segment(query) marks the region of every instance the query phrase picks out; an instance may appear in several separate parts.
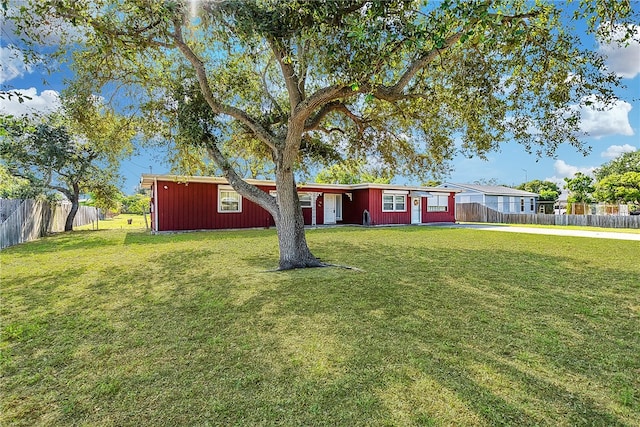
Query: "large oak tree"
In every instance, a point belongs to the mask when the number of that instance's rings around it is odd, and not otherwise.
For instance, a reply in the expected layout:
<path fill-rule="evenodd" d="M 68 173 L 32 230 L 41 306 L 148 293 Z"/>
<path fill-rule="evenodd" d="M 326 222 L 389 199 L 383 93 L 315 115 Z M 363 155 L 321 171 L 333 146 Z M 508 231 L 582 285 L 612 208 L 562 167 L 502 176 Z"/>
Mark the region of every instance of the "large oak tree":
<path fill-rule="evenodd" d="M 322 265 L 308 250 L 296 188 L 295 170 L 309 159 L 338 155 L 359 160 L 371 156 L 399 174 L 421 176 L 446 168 L 447 162 L 458 150 L 470 156 L 481 156 L 512 139 L 540 155 L 552 153 L 560 143 L 583 148 L 578 135 L 579 107 L 596 101 L 611 102 L 617 77 L 606 73 L 603 60 L 595 51 L 583 50 L 570 18 L 585 22 L 589 32 L 599 31 L 601 37 L 618 34 L 624 19 L 634 22 L 627 2 L 586 1 L 571 5 L 572 11 L 564 13 L 564 1 L 485 1 L 337 0 L 333 1 L 233 0 L 166 1 L 150 0 L 99 0 L 91 2 L 37 1 L 23 11 L 29 18 L 15 21 L 19 32 L 36 39 L 43 36 L 42 23 L 52 14 L 76 26 L 71 34 L 82 39 L 75 53 L 76 82 L 88 92 L 118 89 L 135 93 L 126 103 L 138 105 L 152 116 L 147 122 L 156 134 L 171 139 L 185 160 L 204 149 L 239 193 L 260 205 L 273 216 L 278 230 L 281 269 Z M 244 181 L 233 167 L 234 147 L 251 148 L 251 154 L 274 163 L 277 199 Z"/>

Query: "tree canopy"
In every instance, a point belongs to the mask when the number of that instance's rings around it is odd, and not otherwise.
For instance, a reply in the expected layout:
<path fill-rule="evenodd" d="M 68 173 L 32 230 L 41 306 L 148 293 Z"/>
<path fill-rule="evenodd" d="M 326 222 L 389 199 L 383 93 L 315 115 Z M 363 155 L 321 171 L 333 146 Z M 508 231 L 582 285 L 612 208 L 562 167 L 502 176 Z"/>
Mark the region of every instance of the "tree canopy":
<path fill-rule="evenodd" d="M 535 193 L 539 194 L 539 201 L 554 201 L 558 200 L 561 191 L 559 187 L 556 183 L 549 181 L 533 180 L 522 184 L 516 187 L 518 189 Z"/>
<path fill-rule="evenodd" d="M 594 171 L 595 178 L 599 181 L 612 174 L 623 174 L 629 172 L 640 172 L 640 149 L 632 152 L 628 152 L 621 155 L 602 165 Z"/>
<path fill-rule="evenodd" d="M 622 174 L 615 173 L 608 175 L 596 183 L 595 188 L 594 197 L 598 200 L 611 203 L 627 203 L 640 204 L 640 172 L 626 172 Z"/>
<path fill-rule="evenodd" d="M 572 178 L 564 178 L 566 183 L 565 187 L 570 193 L 568 199 L 569 202 L 586 203 L 591 203 L 592 199 L 592 194 L 595 190 L 593 183 L 594 181 L 592 177 L 581 172 L 577 172 Z"/>
<path fill-rule="evenodd" d="M 605 69 L 602 56 L 583 48 L 570 18 L 585 20 L 589 32 L 606 39 L 637 19 L 627 2 L 583 1 L 575 5 L 568 17 L 563 3 L 552 1 L 482 1 L 340 0 L 323 2 L 300 0 L 216 0 L 206 1 L 98 0 L 91 2 L 39 0 L 22 9 L 15 17 L 16 28 L 30 40 L 42 40 L 51 14 L 75 26 L 69 34 L 77 37 L 74 54 L 75 90 L 89 94 L 120 89 L 125 104 L 147 115 L 147 133 L 155 139 L 170 141 L 182 166 L 193 167 L 206 153 L 239 193 L 258 204 L 272 214 L 278 228 L 281 268 L 321 265 L 307 248 L 295 182 L 295 171 L 311 163 L 373 157 L 391 171 L 418 179 L 447 171 L 448 162 L 456 152 L 483 157 L 506 141 L 518 141 L 526 150 L 541 155 L 553 153 L 559 144 L 569 144 L 583 151 L 579 133 L 579 107 L 598 102 L 606 107 L 615 100 L 613 90 L 620 80 Z M 233 167 L 239 147 L 272 164 L 278 191 L 278 200 L 244 181 Z"/>
<path fill-rule="evenodd" d="M 600 201 L 612 203 L 627 203 L 640 204 L 640 151 L 636 151 L 626 153 L 604 164 L 594 172 L 596 179 L 594 197 Z"/>
<path fill-rule="evenodd" d="M 394 175 L 383 169 L 378 169 L 372 166 L 369 166 L 362 162 L 352 161 L 337 163 L 318 172 L 314 182 L 322 183 L 345 184 L 368 183 L 375 183 L 390 184 Z"/>
<path fill-rule="evenodd" d="M 94 105 L 91 110 L 83 110 L 82 115 L 70 114 L 70 109 L 43 117 L 3 118 L 3 133 L 0 137 L 0 159 L 6 169 L 12 176 L 29 182 L 32 188 L 47 189 L 61 193 L 73 204 L 65 224 L 65 231 L 72 230 L 73 220 L 78 209 L 80 194 L 91 191 L 103 205 L 109 205 L 109 199 L 119 194 L 118 184 L 118 159 L 130 150 L 130 142 L 134 133 L 128 121 Z"/>

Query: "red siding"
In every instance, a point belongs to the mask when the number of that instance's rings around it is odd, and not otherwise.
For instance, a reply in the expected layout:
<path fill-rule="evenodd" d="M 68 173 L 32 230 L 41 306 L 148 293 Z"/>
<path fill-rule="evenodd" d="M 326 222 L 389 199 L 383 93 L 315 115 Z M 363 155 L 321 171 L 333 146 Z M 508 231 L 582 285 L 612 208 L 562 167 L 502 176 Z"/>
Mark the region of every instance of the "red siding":
<path fill-rule="evenodd" d="M 383 189 L 368 189 L 369 193 L 369 210 L 371 214 L 371 225 L 392 224 L 410 224 L 411 220 L 411 216 L 410 207 L 407 194 L 405 196 L 405 206 L 406 210 L 403 212 L 382 212 L 382 199 Z"/>
<path fill-rule="evenodd" d="M 269 213 L 261 207 L 245 198 L 242 199 L 242 213 L 218 213 L 218 184 L 208 183 L 179 183 L 172 181 L 157 181 L 157 198 L 158 231 L 267 227 L 274 226 L 275 222 Z M 317 191 L 326 194 L 342 194 L 343 224 L 362 224 L 362 217 L 365 209 L 370 212 L 370 225 L 397 224 L 411 224 L 411 209 L 409 197 L 405 196 L 406 212 L 382 212 L 382 189 L 369 189 L 351 190 L 352 200 L 346 195 L 344 190 L 329 189 L 305 190 L 310 192 Z M 422 198 L 422 222 L 455 222 L 455 196 L 452 192 L 449 196 L 448 212 L 427 212 L 428 198 Z M 316 199 L 316 224 L 320 225 L 324 223 L 324 195 Z M 312 225 L 312 208 L 302 208 L 305 225 Z M 260 188 L 266 192 L 274 190 L 274 186 Z M 155 221 L 154 214 L 151 221 Z"/>
<path fill-rule="evenodd" d="M 455 193 L 450 193 L 448 199 L 448 212 L 427 212 L 428 198 L 423 198 L 422 201 L 422 223 L 439 222 L 455 222 Z"/>
<path fill-rule="evenodd" d="M 352 224 L 362 224 L 362 218 L 364 210 L 369 210 L 370 214 L 369 203 L 369 189 L 353 190 L 352 193 L 353 202 L 347 196 L 343 196 L 343 223 Z"/>
<path fill-rule="evenodd" d="M 242 201 L 242 212 L 236 213 L 218 213 L 218 185 L 205 183 L 180 183 L 168 181 L 158 181 L 158 231 L 238 228 L 261 227 L 273 226 L 275 224 L 270 214 L 259 206 L 244 197 Z M 271 188 L 261 188 L 268 192 Z"/>

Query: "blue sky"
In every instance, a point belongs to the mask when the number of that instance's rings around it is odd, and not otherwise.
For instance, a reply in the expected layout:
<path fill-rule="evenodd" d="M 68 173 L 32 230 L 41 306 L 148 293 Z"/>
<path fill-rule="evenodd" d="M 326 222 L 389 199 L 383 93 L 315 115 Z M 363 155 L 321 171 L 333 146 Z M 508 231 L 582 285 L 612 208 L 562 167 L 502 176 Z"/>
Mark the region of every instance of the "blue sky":
<path fill-rule="evenodd" d="M 584 144 L 593 148 L 586 157 L 570 146 L 559 146 L 555 158 L 541 157 L 526 153 L 523 147 L 515 143 L 504 144 L 498 152 L 489 153 L 487 161 L 477 158 L 456 157 L 452 163 L 453 171 L 446 180 L 451 182 L 468 183 L 493 180 L 501 184 L 516 185 L 533 179 L 550 180 L 562 183 L 564 177 L 571 177 L 577 172 L 591 173 L 593 169 L 623 153 L 640 149 L 640 44 L 636 40 L 625 47 L 599 44 L 596 40 L 585 35 L 583 41 L 587 47 L 599 50 L 608 56 L 607 66 L 622 78 L 623 87 L 615 91 L 619 99 L 611 111 L 583 110 L 581 126 L 591 135 L 583 139 Z M 0 35 L 0 86 L 12 88 L 33 98 L 21 104 L 14 100 L 0 99 L 0 114 L 21 114 L 30 110 L 49 111 L 56 107 L 59 92 L 64 86 L 63 80 L 70 76 L 63 66 L 58 72 L 46 75 L 41 67 L 25 65 L 21 54 L 11 49 L 12 37 L 3 29 Z M 122 190 L 127 194 L 134 191 L 142 173 L 169 173 L 170 166 L 163 160 L 166 154 L 161 151 L 143 151 L 122 163 L 121 171 L 126 180 Z M 410 180 L 398 179 L 397 182 L 415 183 Z M 640 24 L 635 30 L 640 40 Z"/>

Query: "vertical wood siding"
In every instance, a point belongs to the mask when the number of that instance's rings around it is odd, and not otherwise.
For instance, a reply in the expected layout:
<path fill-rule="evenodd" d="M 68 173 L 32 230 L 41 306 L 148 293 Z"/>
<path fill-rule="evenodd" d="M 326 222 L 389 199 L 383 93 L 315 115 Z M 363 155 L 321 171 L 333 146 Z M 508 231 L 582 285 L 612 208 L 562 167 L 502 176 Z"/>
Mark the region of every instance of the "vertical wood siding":
<path fill-rule="evenodd" d="M 158 231 L 168 231 L 241 228 L 268 227 L 275 226 L 275 222 L 269 213 L 261 207 L 245 198 L 242 199 L 242 212 L 218 212 L 218 184 L 208 183 L 181 183 L 170 181 L 157 181 Z M 338 223 L 349 224 L 362 224 L 362 216 L 365 209 L 369 211 L 371 225 L 394 224 L 411 224 L 411 209 L 409 197 L 405 196 L 406 212 L 382 212 L 382 199 L 383 189 L 369 189 L 351 190 L 353 200 L 347 197 L 344 190 L 331 189 L 321 190 L 300 190 L 304 191 L 319 191 L 324 194 L 316 199 L 316 224 L 320 225 L 324 224 L 324 204 L 326 194 L 341 194 L 343 219 Z M 455 197 L 452 193 L 449 197 L 449 212 L 427 212 L 427 199 L 423 197 L 423 222 L 454 222 Z M 312 225 L 312 208 L 302 208 L 305 225 Z M 264 192 L 275 190 L 274 186 L 260 186 Z"/>
<path fill-rule="evenodd" d="M 455 193 L 450 193 L 448 197 L 448 208 L 447 212 L 428 212 L 428 198 L 422 198 L 422 210 L 423 208 L 422 217 L 422 223 L 439 222 L 455 222 L 455 209 L 456 205 L 455 200 Z"/>
<path fill-rule="evenodd" d="M 383 189 L 368 189 L 369 193 L 369 210 L 371 214 L 371 225 L 394 224 L 410 224 L 411 220 L 411 215 L 408 195 L 404 195 L 405 199 L 405 206 L 406 210 L 403 212 L 383 212 L 382 207 L 382 201 Z"/>
<path fill-rule="evenodd" d="M 369 189 L 361 189 L 352 191 L 353 201 L 350 201 L 348 197 L 344 196 L 343 199 L 343 215 L 344 223 L 353 224 L 362 224 L 363 211 L 368 210 L 371 215 L 371 210 L 369 206 Z"/>
<path fill-rule="evenodd" d="M 256 204 L 245 198 L 242 199 L 242 212 L 218 213 L 218 185 L 205 183 L 181 183 L 165 181 L 158 181 L 158 231 L 169 231 L 236 228 L 269 227 L 276 224 L 268 212 Z M 260 188 L 267 192 L 274 188 Z"/>

